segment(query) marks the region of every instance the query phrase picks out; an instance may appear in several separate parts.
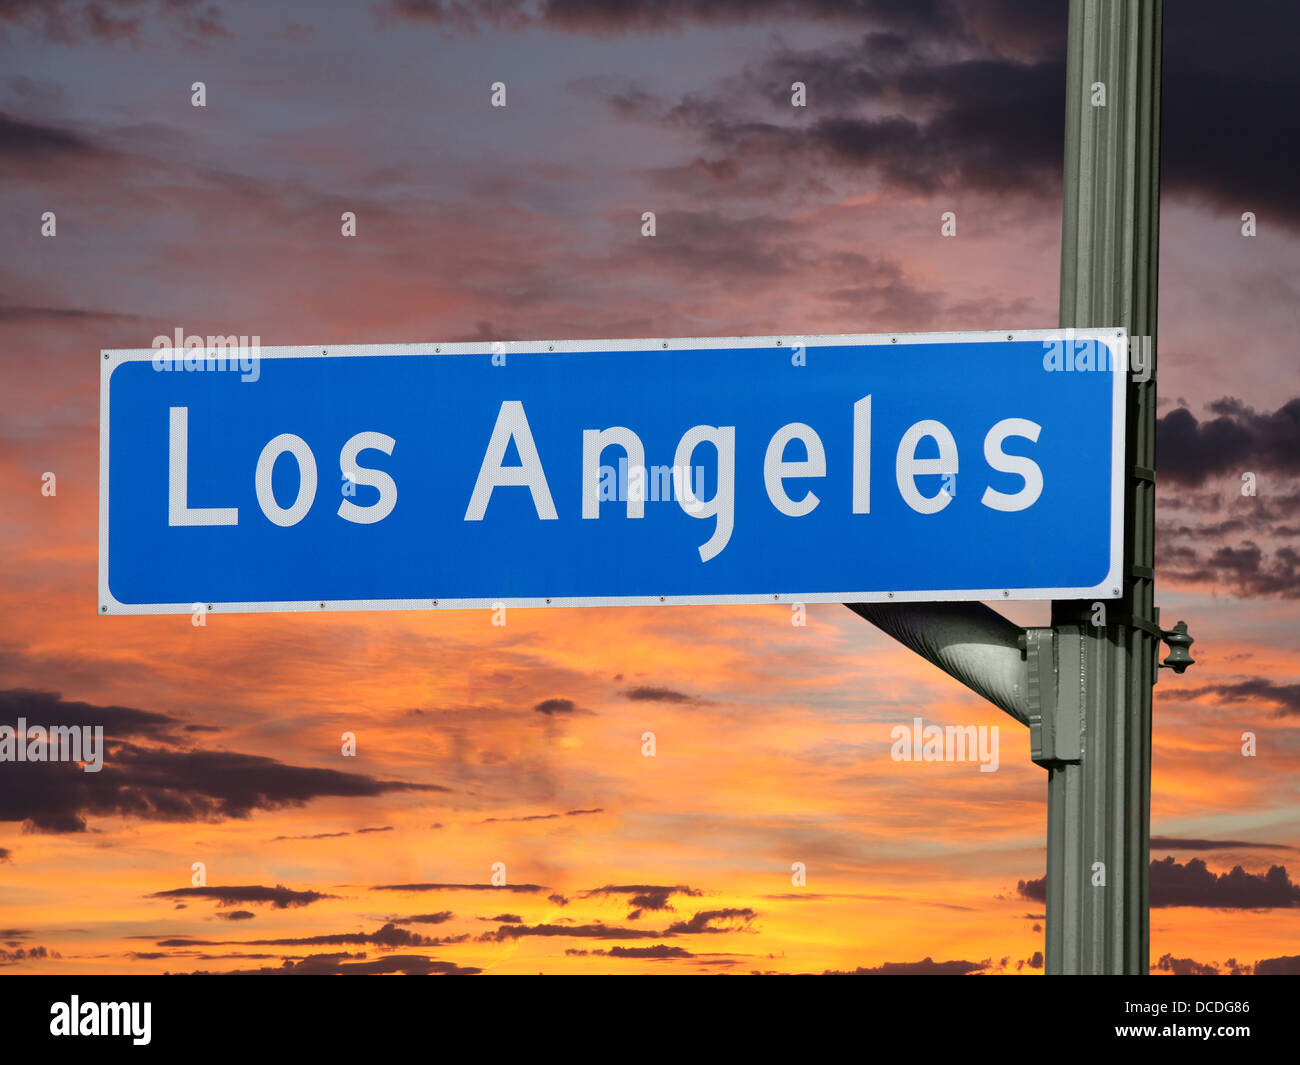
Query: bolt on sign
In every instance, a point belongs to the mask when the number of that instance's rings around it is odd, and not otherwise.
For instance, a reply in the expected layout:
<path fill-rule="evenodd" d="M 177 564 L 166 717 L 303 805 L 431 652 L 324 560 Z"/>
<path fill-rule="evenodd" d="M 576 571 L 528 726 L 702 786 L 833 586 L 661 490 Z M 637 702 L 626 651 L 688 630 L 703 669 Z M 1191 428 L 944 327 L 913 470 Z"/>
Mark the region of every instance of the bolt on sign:
<path fill-rule="evenodd" d="M 257 348 L 239 353 L 198 348 L 103 351 L 101 358 L 99 609 L 103 614 L 266 611 L 723 603 L 1112 598 L 1120 586 L 1126 337 L 1122 329 L 954 333 Z"/>

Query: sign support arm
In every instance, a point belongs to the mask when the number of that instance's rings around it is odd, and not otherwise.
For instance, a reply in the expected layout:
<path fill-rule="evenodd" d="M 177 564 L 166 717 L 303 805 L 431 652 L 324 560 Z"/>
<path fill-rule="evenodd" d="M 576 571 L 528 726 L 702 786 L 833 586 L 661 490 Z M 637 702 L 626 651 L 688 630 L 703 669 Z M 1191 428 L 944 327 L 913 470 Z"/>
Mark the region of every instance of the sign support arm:
<path fill-rule="evenodd" d="M 853 611 L 1022 723 L 1030 724 L 1030 706 L 1027 698 L 1028 674 L 1021 643 L 1024 630 L 982 603 L 909 603 L 893 604 L 865 603 L 845 604 Z"/>

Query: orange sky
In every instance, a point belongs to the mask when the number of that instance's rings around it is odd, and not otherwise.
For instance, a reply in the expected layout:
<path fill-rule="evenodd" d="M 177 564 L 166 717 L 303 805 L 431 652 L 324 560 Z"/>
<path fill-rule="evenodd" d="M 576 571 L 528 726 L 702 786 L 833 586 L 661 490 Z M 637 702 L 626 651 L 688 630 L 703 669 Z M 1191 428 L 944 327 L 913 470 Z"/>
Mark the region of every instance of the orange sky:
<path fill-rule="evenodd" d="M 0 239 L 0 725 L 82 713 L 117 723 L 103 777 L 0 763 L 0 972 L 102 973 L 345 967 L 381 961 L 403 971 L 564 972 L 814 972 L 944 962 L 957 971 L 1041 972 L 1043 905 L 1017 886 L 1044 875 L 1046 772 L 1030 763 L 1027 731 L 839 606 L 811 606 L 797 627 L 788 606 L 529 610 L 408 613 L 145 617 L 96 617 L 99 348 L 140 347 L 171 328 L 257 334 L 268 344 L 1054 326 L 1060 194 L 1037 170 L 1001 189 L 969 168 L 944 176 L 771 149 L 744 120 L 778 121 L 751 100 L 805 50 L 839 62 L 842 26 L 810 20 L 650 26 L 429 26 L 302 6 L 296 17 L 222 7 L 226 37 L 182 23 L 96 32 L 69 8 L 66 32 L 15 16 L 0 47 L 14 70 L 0 86 L 0 153 L 10 169 Z M 1152 909 L 1151 954 L 1225 966 L 1300 954 L 1297 643 L 1295 462 L 1258 452 L 1259 496 L 1241 497 L 1238 468 L 1161 481 L 1160 518 L 1192 552 L 1161 560 L 1162 621 L 1189 620 L 1197 665 L 1182 678 L 1162 673 L 1155 696 L 1152 822 L 1153 857 L 1255 880 L 1284 865 L 1282 900 L 1251 908 L 1230 885 L 1199 903 Z M 1241 398 L 1259 425 L 1296 395 L 1293 223 L 1279 220 L 1243 249 L 1233 217 L 1175 183 L 1163 212 L 1161 411 Z M 1000 766 L 892 761 L 891 729 L 914 719 L 999 728 Z M 987 53 L 1025 77 L 1058 51 L 1064 25 Z M 482 71 L 503 68 L 522 84 L 505 115 L 482 109 Z M 872 117 L 942 106 L 884 95 L 836 104 Z M 1223 322 L 1248 323 L 1250 360 L 1223 357 Z M 937 72 L 992 47 L 971 38 L 933 61 Z M 658 245 L 639 243 L 637 219 L 649 203 L 661 212 Z M 188 106 L 195 63 L 211 70 L 208 108 Z M 1266 553 L 1258 573 L 1222 554 L 1257 542 Z M 1046 603 L 1007 608 L 1018 623 L 1044 623 Z M 358 241 L 340 243 L 339 211 L 359 212 Z M 939 211 L 959 210 L 959 239 L 938 238 Z M 809 77 L 819 107 L 845 88 Z M 41 211 L 58 211 L 59 236 L 38 236 Z M 1257 756 L 1241 756 L 1242 732 L 1257 733 Z"/>

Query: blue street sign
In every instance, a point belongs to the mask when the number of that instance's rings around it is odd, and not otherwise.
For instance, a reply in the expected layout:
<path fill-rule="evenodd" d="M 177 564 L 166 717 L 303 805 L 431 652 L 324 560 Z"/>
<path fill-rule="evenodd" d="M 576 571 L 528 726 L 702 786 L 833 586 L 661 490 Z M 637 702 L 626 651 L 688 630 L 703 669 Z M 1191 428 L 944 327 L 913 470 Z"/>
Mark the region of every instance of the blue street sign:
<path fill-rule="evenodd" d="M 1100 330 L 293 348 L 222 348 L 223 338 L 178 340 L 176 347 L 102 353 L 99 610 L 106 613 L 598 605 L 1112 598 L 1120 592 L 1125 383 L 1129 342 L 1121 329 Z"/>

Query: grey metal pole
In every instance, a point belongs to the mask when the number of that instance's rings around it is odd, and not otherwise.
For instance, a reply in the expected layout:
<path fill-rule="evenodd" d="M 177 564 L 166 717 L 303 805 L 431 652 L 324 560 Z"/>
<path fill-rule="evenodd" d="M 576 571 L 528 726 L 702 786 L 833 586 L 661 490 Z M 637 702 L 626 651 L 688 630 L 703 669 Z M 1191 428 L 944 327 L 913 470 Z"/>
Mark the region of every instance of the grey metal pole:
<path fill-rule="evenodd" d="M 1146 358 L 1143 374 L 1128 374 L 1127 396 L 1125 582 L 1121 600 L 1106 602 L 1106 625 L 1098 627 L 1094 603 L 1057 601 L 1052 608 L 1059 695 L 1068 695 L 1081 727 L 1077 749 L 1037 759 L 1049 769 L 1046 923 L 1046 972 L 1146 974 L 1149 967 L 1149 871 L 1151 708 L 1160 633 L 1154 603 L 1155 344 L 1157 288 L 1162 0 L 1070 0 L 1060 314 L 1061 327 L 1125 327 Z"/>

